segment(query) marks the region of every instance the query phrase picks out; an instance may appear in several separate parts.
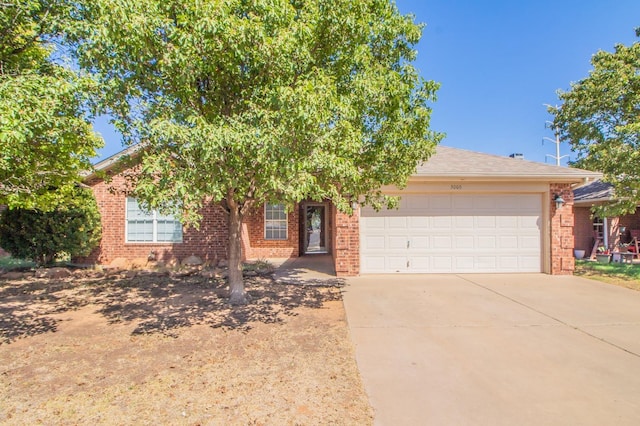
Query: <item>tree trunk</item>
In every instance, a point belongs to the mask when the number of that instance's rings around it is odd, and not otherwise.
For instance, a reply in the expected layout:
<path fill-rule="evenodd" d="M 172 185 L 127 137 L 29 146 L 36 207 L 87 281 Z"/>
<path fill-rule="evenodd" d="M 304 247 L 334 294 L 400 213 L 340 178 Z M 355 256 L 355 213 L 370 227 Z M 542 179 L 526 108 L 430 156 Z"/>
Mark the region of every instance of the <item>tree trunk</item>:
<path fill-rule="evenodd" d="M 233 305 L 243 305 L 247 303 L 247 297 L 244 287 L 242 269 L 242 237 L 241 233 L 243 218 L 240 206 L 230 206 L 229 213 L 229 246 L 228 277 L 230 292 L 230 303 Z"/>

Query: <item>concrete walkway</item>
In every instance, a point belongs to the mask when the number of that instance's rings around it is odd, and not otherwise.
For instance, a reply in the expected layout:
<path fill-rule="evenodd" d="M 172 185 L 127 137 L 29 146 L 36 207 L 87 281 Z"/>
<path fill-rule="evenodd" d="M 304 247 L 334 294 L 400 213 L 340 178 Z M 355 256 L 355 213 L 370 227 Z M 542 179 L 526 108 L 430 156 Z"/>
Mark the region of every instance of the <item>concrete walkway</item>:
<path fill-rule="evenodd" d="M 356 347 L 357 360 L 370 401 L 376 412 L 375 425 L 640 425 L 640 292 L 577 277 L 534 274 L 512 275 L 384 275 L 349 278 L 345 291 L 344 302 L 352 338 Z"/>
<path fill-rule="evenodd" d="M 328 254 L 309 254 L 300 257 L 294 258 L 281 259 L 277 258 L 267 260 L 276 267 L 274 275 L 275 279 L 279 281 L 291 284 L 310 285 L 345 285 L 345 279 L 337 278 L 336 275 L 332 257 Z"/>

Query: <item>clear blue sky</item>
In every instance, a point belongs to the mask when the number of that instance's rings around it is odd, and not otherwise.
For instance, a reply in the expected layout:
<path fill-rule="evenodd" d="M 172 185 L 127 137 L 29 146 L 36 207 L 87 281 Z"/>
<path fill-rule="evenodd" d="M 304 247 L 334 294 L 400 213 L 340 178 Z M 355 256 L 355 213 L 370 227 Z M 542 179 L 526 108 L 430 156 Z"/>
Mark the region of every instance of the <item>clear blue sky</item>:
<path fill-rule="evenodd" d="M 555 144 L 546 141 L 542 144 L 543 137 L 553 137 L 553 132 L 545 127 L 545 121 L 552 119 L 542 104 L 557 104 L 557 89 L 568 90 L 572 81 L 577 81 L 589 75 L 591 56 L 599 50 L 612 51 L 616 43 L 630 44 L 636 41 L 634 28 L 640 26 L 640 0 L 495 0 L 491 1 L 469 0 L 396 0 L 401 13 L 412 13 L 418 21 L 426 24 L 415 64 L 424 78 L 441 82 L 438 100 L 433 106 L 432 129 L 446 133 L 443 145 L 505 156 L 515 152 L 523 153 L 527 160 L 545 162 L 545 154 L 555 154 Z M 102 159 L 122 149 L 121 140 L 104 118 L 97 121 L 95 128 L 105 137 L 106 147 L 99 152 Z M 570 154 L 568 145 L 561 145 L 561 155 Z M 546 162 L 555 164 L 555 160 L 547 157 Z"/>

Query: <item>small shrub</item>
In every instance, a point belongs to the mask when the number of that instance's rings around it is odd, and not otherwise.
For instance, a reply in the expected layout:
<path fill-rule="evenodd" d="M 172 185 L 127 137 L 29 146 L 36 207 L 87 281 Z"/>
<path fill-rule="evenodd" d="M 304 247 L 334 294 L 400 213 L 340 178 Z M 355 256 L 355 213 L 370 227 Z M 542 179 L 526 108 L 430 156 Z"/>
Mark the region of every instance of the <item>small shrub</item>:
<path fill-rule="evenodd" d="M 0 217 L 0 245 L 14 257 L 31 260 L 40 265 L 50 264 L 55 258 L 65 255 L 72 256 L 87 256 L 99 242 L 101 237 L 101 224 L 99 211 L 94 197 L 90 189 L 76 188 L 74 190 L 55 201 L 50 211 L 23 209 L 5 209 Z"/>
<path fill-rule="evenodd" d="M 13 258 L 12 256 L 2 256 L 0 259 L 0 269 L 8 270 L 29 268 L 35 266 L 33 262 L 26 260 Z"/>
<path fill-rule="evenodd" d="M 259 260 L 252 261 L 248 263 L 243 264 L 243 271 L 253 271 L 265 273 L 269 273 L 273 272 L 275 268 L 272 263 L 265 259 L 257 259 Z"/>

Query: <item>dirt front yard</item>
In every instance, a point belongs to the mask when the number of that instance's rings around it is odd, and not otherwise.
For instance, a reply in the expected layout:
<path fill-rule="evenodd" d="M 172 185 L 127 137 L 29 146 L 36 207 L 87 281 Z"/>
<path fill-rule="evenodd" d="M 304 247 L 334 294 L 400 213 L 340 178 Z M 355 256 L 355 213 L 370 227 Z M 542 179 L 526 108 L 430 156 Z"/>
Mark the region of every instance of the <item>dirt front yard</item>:
<path fill-rule="evenodd" d="M 304 286 L 278 283 L 269 276 L 247 278 L 247 287 L 253 300 L 249 306 L 233 307 L 227 304 L 228 291 L 223 279 L 197 275 L 182 277 L 151 273 L 121 274 L 104 277 L 78 273 L 71 277 L 60 279 L 26 278 L 0 281 L 0 424 L 126 424 L 243 425 L 372 424 L 372 413 L 361 383 L 348 333 L 339 287 Z"/>

